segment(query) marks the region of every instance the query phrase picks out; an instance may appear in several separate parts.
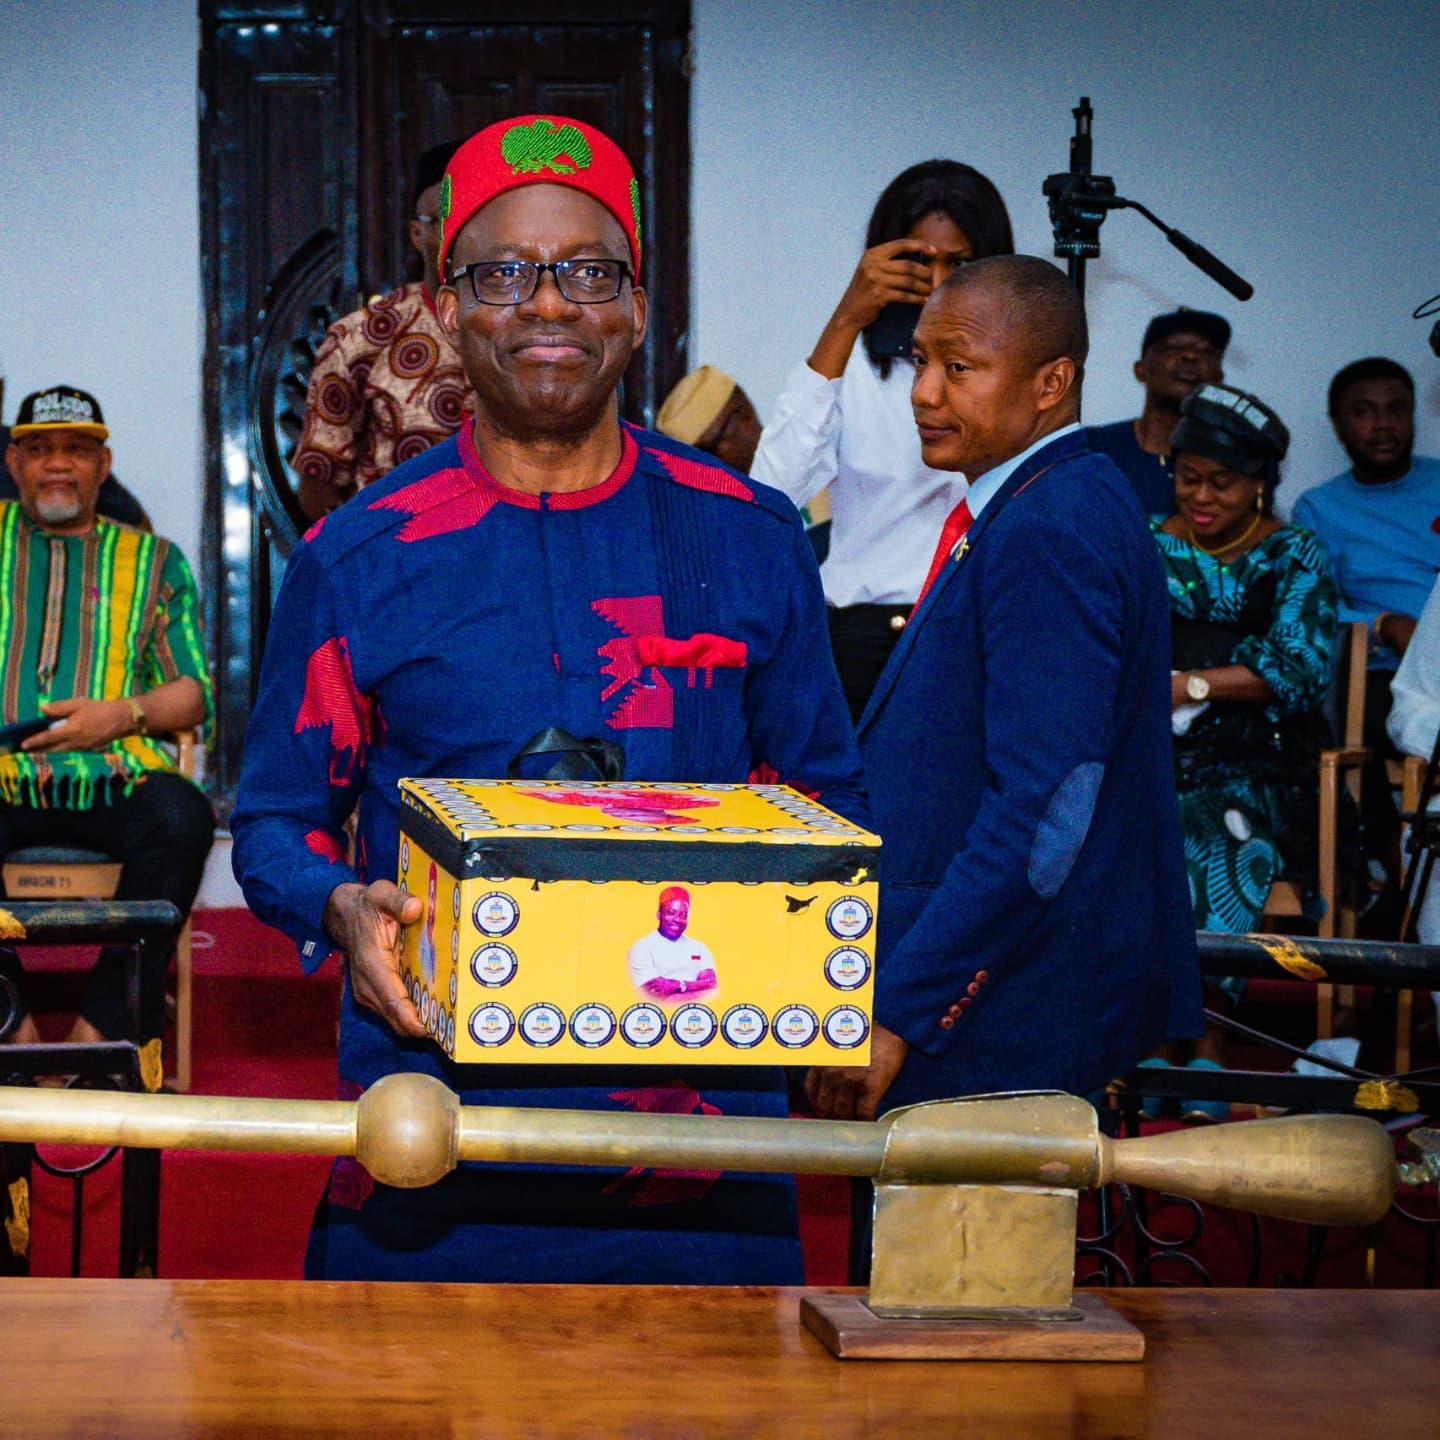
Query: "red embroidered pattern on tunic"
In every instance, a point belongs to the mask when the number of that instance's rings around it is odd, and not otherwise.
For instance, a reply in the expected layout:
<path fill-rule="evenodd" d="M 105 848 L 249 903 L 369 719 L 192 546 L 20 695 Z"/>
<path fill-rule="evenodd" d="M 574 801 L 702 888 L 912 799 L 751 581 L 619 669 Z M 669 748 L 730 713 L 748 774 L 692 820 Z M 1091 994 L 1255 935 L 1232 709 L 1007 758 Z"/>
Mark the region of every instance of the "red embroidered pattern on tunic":
<path fill-rule="evenodd" d="M 691 459 L 647 447 L 647 452 L 656 459 L 671 477 L 682 485 L 710 493 L 720 494 L 746 501 L 753 501 L 754 491 L 736 476 L 719 467 L 701 463 Z"/>
<path fill-rule="evenodd" d="M 638 640 L 640 636 L 663 635 L 663 610 L 661 596 L 653 595 L 603 599 L 592 602 L 592 609 L 621 634 L 621 638 L 608 641 L 597 650 L 604 659 L 600 672 L 612 678 L 600 696 L 602 704 L 620 691 L 625 690 L 620 703 L 606 721 L 613 729 L 651 728 L 671 729 L 674 723 L 673 691 L 664 677 L 652 669 L 652 683 L 640 683 L 644 666 L 640 658 Z"/>
<path fill-rule="evenodd" d="M 412 517 L 400 528 L 395 537 L 399 543 L 410 543 L 469 528 L 483 518 L 496 503 L 496 496 L 478 489 L 463 468 L 452 468 L 439 471 L 371 502 L 368 508 L 408 514 Z"/>
<path fill-rule="evenodd" d="M 648 665 L 665 665 L 690 668 L 689 683 L 692 689 L 695 682 L 694 671 L 701 668 L 706 672 L 705 685 L 710 688 L 714 668 L 745 668 L 748 656 L 746 643 L 702 631 L 684 640 L 660 635 L 645 635 L 638 637 L 637 647 L 641 663 Z"/>
<path fill-rule="evenodd" d="M 304 839 L 307 847 L 311 853 L 321 856 L 333 863 L 344 862 L 344 850 L 339 840 L 328 832 L 318 829 L 312 829 L 305 834 Z"/>
<path fill-rule="evenodd" d="M 309 728 L 329 727 L 333 754 L 330 769 L 330 783 L 337 786 L 351 785 L 368 749 L 376 738 L 377 726 L 373 703 L 360 695 L 350 665 L 347 640 L 343 637 L 331 637 L 321 644 L 307 659 L 304 690 L 294 726 L 296 735 Z"/>
<path fill-rule="evenodd" d="M 716 1170 L 648 1169 L 636 1166 L 605 1187 L 602 1193 L 613 1194 L 629 1187 L 628 1203 L 640 1207 L 702 1200 L 723 1172 Z M 694 1114 L 717 1116 L 723 1113 L 719 1108 L 704 1101 L 693 1087 L 680 1078 L 663 1085 L 609 1093 L 608 1098 L 637 1112 L 683 1115 Z"/>

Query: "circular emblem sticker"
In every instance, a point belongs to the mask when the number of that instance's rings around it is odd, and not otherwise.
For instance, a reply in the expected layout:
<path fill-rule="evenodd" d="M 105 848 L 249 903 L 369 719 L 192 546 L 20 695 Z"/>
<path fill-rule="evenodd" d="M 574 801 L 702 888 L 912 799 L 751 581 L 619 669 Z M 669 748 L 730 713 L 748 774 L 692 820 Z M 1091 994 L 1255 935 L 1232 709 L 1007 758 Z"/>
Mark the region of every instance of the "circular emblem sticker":
<path fill-rule="evenodd" d="M 455 921 L 459 922 L 462 907 L 460 891 L 460 887 L 457 884 L 452 891 L 452 915 Z"/>
<path fill-rule="evenodd" d="M 402 873 L 408 872 L 409 864 L 409 847 L 408 838 L 402 838 L 400 853 L 400 866 Z"/>
<path fill-rule="evenodd" d="M 868 1035 L 869 1026 L 865 1015 L 853 1005 L 841 1005 L 830 1011 L 824 1019 L 824 1031 L 826 1039 L 839 1049 L 852 1049 L 860 1045 Z"/>
<path fill-rule="evenodd" d="M 455 1020 L 453 1014 L 447 1022 L 444 1045 L 447 1053 L 453 1056 L 454 1052 L 455 1032 Z"/>
<path fill-rule="evenodd" d="M 515 1021 L 512 1012 L 505 1006 L 496 1002 L 489 1002 L 474 1009 L 469 1020 L 469 1031 L 476 1043 L 486 1048 L 495 1048 L 507 1042 L 515 1032 Z"/>
<path fill-rule="evenodd" d="M 855 940 L 861 938 L 869 931 L 872 921 L 872 911 L 865 901 L 857 897 L 844 897 L 831 904 L 826 913 L 826 924 L 832 935 L 841 940 Z"/>
<path fill-rule="evenodd" d="M 493 937 L 503 936 L 511 932 L 518 923 L 519 913 L 515 900 L 506 892 L 492 891 L 481 897 L 476 903 L 472 912 L 475 926 L 483 934 Z"/>
<path fill-rule="evenodd" d="M 863 950 L 849 946 L 845 946 L 832 951 L 825 961 L 825 975 L 830 984 L 839 990 L 853 990 L 863 984 L 870 974 L 870 960 Z"/>
<path fill-rule="evenodd" d="M 754 1048 L 767 1034 L 768 1023 L 765 1014 L 757 1007 L 747 1004 L 737 1004 L 726 1011 L 721 1022 L 721 1031 L 726 1042 L 733 1047 L 742 1050 Z"/>
<path fill-rule="evenodd" d="M 599 1048 L 613 1040 L 617 1028 L 614 1013 L 607 1007 L 597 1002 L 579 1006 L 573 1013 L 570 1022 L 570 1032 L 575 1041 L 586 1048 Z"/>
<path fill-rule="evenodd" d="M 620 1032 L 625 1042 L 635 1048 L 648 1049 L 662 1039 L 666 1031 L 666 1022 L 663 1014 L 657 1006 L 642 1002 L 631 1006 L 621 1017 Z"/>
<path fill-rule="evenodd" d="M 480 984 L 489 987 L 505 986 L 513 978 L 518 968 L 518 960 L 513 950 L 503 944 L 491 943 L 478 948 L 471 957 L 471 970 L 474 977 Z"/>
<path fill-rule="evenodd" d="M 672 1037 L 685 1048 L 697 1049 L 709 1045 L 717 1033 L 718 1023 L 714 1012 L 702 1004 L 692 1003 L 681 1006 L 673 1013 L 670 1021 Z"/>
<path fill-rule="evenodd" d="M 452 1007 L 456 1005 L 458 993 L 458 976 L 456 972 L 452 970 L 449 981 L 449 1002 Z"/>
<path fill-rule="evenodd" d="M 773 1036 L 783 1046 L 794 1049 L 803 1048 L 811 1044 L 819 1032 L 819 1021 L 814 1012 L 804 1005 L 795 1004 L 784 1007 L 775 1016 L 773 1022 Z"/>
<path fill-rule="evenodd" d="M 565 1035 L 565 1020 L 563 1012 L 555 1005 L 546 1001 L 530 1005 L 521 1015 L 519 1023 L 520 1034 L 524 1041 L 535 1048 L 549 1048 Z"/>
<path fill-rule="evenodd" d="M 450 959 L 452 967 L 458 963 L 459 945 L 459 933 L 458 929 L 452 929 L 450 936 Z"/>

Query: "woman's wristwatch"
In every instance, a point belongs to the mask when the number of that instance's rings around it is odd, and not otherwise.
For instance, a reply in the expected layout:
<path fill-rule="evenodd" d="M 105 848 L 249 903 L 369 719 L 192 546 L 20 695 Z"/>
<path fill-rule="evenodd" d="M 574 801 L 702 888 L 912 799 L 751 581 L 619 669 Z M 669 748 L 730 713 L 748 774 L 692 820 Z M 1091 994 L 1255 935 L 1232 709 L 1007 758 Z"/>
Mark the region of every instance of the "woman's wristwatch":
<path fill-rule="evenodd" d="M 1185 678 L 1185 693 L 1190 700 L 1197 703 L 1204 702 L 1209 696 L 1211 689 L 1210 681 L 1202 674 L 1197 672 L 1189 672 Z"/>
<path fill-rule="evenodd" d="M 148 720 L 144 710 L 136 697 L 132 695 L 124 698 L 130 710 L 131 720 L 130 730 L 126 734 L 133 735 L 143 735 L 147 733 Z"/>

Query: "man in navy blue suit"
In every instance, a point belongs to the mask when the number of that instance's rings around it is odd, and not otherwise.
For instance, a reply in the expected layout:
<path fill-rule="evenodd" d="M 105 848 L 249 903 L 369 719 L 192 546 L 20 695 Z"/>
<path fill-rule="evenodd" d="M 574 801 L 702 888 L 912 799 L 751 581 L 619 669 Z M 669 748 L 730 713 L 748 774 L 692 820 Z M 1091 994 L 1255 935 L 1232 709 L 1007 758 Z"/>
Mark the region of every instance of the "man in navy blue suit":
<path fill-rule="evenodd" d="M 1076 421 L 1088 341 L 1082 301 L 1058 268 L 1036 257 L 1005 256 L 961 266 L 927 303 L 915 334 L 913 404 L 926 466 L 966 472 L 971 488 L 947 523 L 925 590 L 858 726 L 875 821 L 884 840 L 872 1056 L 868 1068 L 816 1068 L 807 1079 L 810 1101 L 822 1115 L 868 1118 L 902 1103 L 1000 1090 L 1052 1088 L 1088 1095 L 1131 1068 L 1158 1041 L 1201 1032 L 1201 1001 L 1193 916 L 1184 869 L 1171 759 L 1169 612 L 1159 559 L 1131 486 L 1109 459 L 1090 452 Z"/>

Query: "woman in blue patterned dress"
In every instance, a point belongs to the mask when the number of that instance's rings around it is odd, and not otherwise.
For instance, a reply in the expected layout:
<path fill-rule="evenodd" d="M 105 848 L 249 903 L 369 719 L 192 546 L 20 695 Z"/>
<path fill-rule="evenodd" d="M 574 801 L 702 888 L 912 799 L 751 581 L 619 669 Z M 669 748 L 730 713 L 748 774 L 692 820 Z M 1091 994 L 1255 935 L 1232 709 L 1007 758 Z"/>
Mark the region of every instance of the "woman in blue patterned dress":
<path fill-rule="evenodd" d="M 1254 397 L 1221 385 L 1205 385 L 1186 398 L 1172 441 L 1178 514 L 1150 521 L 1164 564 L 1172 613 L 1172 697 L 1176 776 L 1196 928 L 1237 933 L 1256 929 L 1271 883 L 1284 871 L 1312 890 L 1316 840 L 1318 755 L 1329 736 L 1323 706 L 1330 679 L 1337 603 L 1325 553 L 1312 533 L 1276 520 L 1270 505 L 1289 434 L 1277 416 Z M 1202 1063 L 1218 1058 L 1214 1038 L 1196 1045 Z"/>

